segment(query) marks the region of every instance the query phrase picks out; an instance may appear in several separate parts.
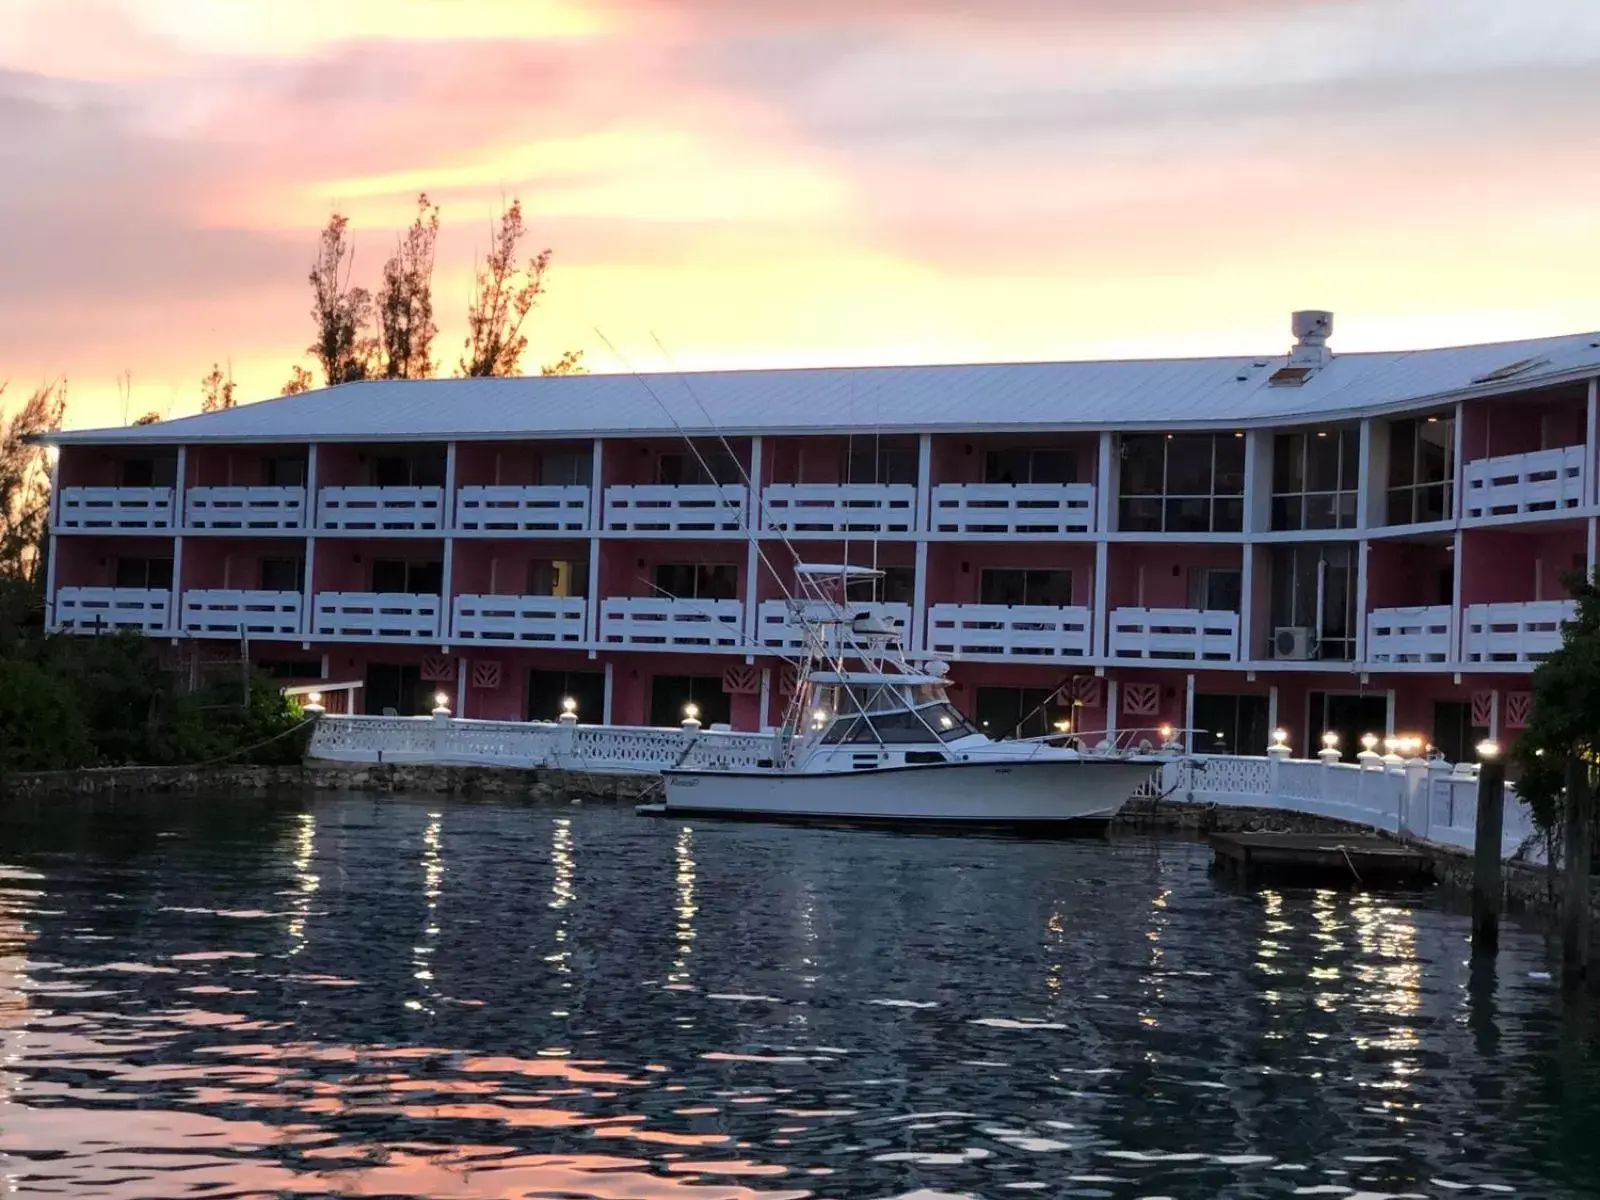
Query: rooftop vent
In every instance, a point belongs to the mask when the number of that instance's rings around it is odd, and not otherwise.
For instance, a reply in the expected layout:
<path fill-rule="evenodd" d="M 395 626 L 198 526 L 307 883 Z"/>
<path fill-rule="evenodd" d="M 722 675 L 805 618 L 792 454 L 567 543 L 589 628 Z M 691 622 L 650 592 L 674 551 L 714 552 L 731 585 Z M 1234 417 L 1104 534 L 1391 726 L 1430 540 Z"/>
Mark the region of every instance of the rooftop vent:
<path fill-rule="evenodd" d="M 1514 362 L 1473 378 L 1472 383 L 1477 384 L 1495 382 L 1513 377 L 1549 363 L 1549 359 L 1542 357 L 1531 357 Z"/>
<path fill-rule="evenodd" d="M 1314 369 L 1309 366 L 1286 366 L 1276 371 L 1268 380 L 1269 387 L 1297 387 L 1302 385 Z"/>
<path fill-rule="evenodd" d="M 1312 369 L 1326 365 L 1332 358 L 1326 343 L 1333 330 L 1333 313 L 1314 309 L 1295 312 L 1292 316 L 1292 330 L 1296 343 L 1289 356 L 1289 366 Z M 1303 375 L 1292 382 L 1297 384 L 1304 381 Z"/>

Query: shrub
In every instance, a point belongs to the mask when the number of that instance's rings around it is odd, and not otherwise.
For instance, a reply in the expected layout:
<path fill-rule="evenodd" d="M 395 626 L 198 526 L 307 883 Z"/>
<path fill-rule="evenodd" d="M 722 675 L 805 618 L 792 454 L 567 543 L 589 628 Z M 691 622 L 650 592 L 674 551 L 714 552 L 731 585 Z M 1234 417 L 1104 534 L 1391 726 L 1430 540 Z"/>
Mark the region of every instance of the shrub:
<path fill-rule="evenodd" d="M 73 689 L 30 662 L 0 660 L 0 771 L 63 769 L 85 766 L 93 761 L 96 752 Z"/>

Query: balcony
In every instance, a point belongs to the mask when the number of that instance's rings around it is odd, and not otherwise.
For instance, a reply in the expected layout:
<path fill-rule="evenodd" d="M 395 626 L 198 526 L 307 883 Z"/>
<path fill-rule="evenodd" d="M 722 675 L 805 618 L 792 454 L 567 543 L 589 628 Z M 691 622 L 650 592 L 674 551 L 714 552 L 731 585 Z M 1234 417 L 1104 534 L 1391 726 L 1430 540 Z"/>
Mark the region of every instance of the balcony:
<path fill-rule="evenodd" d="M 1366 658 L 1369 663 L 1442 663 L 1451 660 L 1450 629 L 1452 607 L 1445 606 L 1379 609 L 1368 615 Z"/>
<path fill-rule="evenodd" d="M 317 594 L 314 605 L 313 634 L 327 637 L 358 637 L 437 638 L 440 634 L 441 598 L 433 594 L 381 593 L 350 593 L 330 592 Z"/>
<path fill-rule="evenodd" d="M 586 486 L 530 486 L 496 485 L 492 486 L 464 486 L 458 490 L 455 518 L 456 529 L 466 532 L 549 533 L 585 533 L 589 527 L 590 489 Z"/>
<path fill-rule="evenodd" d="M 854 533 L 871 534 L 908 533 L 914 530 L 917 493 L 915 485 L 871 484 L 837 485 L 811 484 L 782 484 L 768 486 L 762 493 L 762 528 L 792 534 L 835 534 Z"/>
<path fill-rule="evenodd" d="M 319 490 L 317 507 L 317 528 L 324 531 L 363 532 L 416 532 L 441 530 L 443 523 L 443 489 L 438 487 L 418 487 L 406 486 L 384 487 L 362 486 L 358 487 L 327 487 Z"/>
<path fill-rule="evenodd" d="M 1239 637 L 1239 613 L 1221 610 L 1153 609 L 1136 608 L 1118 608 L 1111 613 L 1108 652 L 1111 658 L 1194 661 L 1233 661 L 1238 659 Z"/>
<path fill-rule="evenodd" d="M 1541 601 L 1468 605 L 1464 614 L 1463 659 L 1470 663 L 1534 664 L 1561 646 L 1561 622 L 1574 619 L 1577 607 L 1573 601 Z"/>
<path fill-rule="evenodd" d="M 83 633 L 120 630 L 134 630 L 147 634 L 165 633 L 171 628 L 172 592 L 166 589 L 95 587 L 62 587 L 56 593 L 54 617 L 56 627 L 64 631 Z"/>
<path fill-rule="evenodd" d="M 459 640 L 534 645 L 576 645 L 586 642 L 587 600 L 581 597 L 523 596 L 517 595 L 462 595 L 454 600 L 454 636 Z"/>
<path fill-rule="evenodd" d="M 989 658 L 1062 660 L 1088 657 L 1092 652 L 1092 615 L 1089 608 L 968 604 L 933 605 L 928 612 L 928 652 L 949 658 Z"/>
<path fill-rule="evenodd" d="M 910 621 L 911 605 L 901 603 L 852 603 L 846 606 L 824 600 L 800 601 L 800 619 L 788 600 L 771 600 L 760 603 L 757 613 L 757 642 L 762 648 L 782 652 L 804 652 L 806 648 L 804 620 L 839 619 L 843 613 L 857 614 L 868 613 L 892 625 L 903 634 Z"/>
<path fill-rule="evenodd" d="M 619 485 L 605 489 L 604 529 L 620 532 L 692 534 L 740 532 L 745 529 L 748 492 L 742 485 Z"/>
<path fill-rule="evenodd" d="M 190 590 L 182 594 L 182 629 L 191 635 L 236 638 L 251 636 L 292 636 L 301 633 L 302 595 L 297 591 Z"/>
<path fill-rule="evenodd" d="M 662 649 L 737 649 L 743 646 L 743 605 L 737 600 L 705 600 L 658 598 L 614 598 L 601 601 L 599 639 L 604 645 Z"/>
<path fill-rule="evenodd" d="M 934 532 L 964 534 L 999 534 L 1015 536 L 1048 536 L 1092 532 L 1095 522 L 1095 486 L 1087 484 L 946 484 L 933 487 L 931 527 Z"/>
<path fill-rule="evenodd" d="M 196 530 L 259 531 L 300 530 L 305 526 L 306 493 L 303 487 L 251 486 L 209 486 L 190 488 L 184 496 L 185 527 Z"/>
<path fill-rule="evenodd" d="M 135 531 L 170 530 L 173 526 L 173 488 L 135 487 L 69 487 L 61 489 L 56 527 L 57 531 Z"/>
<path fill-rule="evenodd" d="M 1463 515 L 1468 518 L 1553 512 L 1576 507 L 1583 503 L 1584 481 L 1584 446 L 1569 446 L 1539 451 L 1482 459 L 1466 463 L 1464 469 Z"/>

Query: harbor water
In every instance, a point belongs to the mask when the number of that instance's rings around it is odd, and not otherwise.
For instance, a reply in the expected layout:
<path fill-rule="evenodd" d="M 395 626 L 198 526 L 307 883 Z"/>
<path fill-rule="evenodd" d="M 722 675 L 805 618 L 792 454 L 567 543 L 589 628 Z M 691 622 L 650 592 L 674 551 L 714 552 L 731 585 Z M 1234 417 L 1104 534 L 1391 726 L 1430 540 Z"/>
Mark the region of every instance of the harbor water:
<path fill-rule="evenodd" d="M 0 1196 L 89 1198 L 350 1196 L 499 1198 L 988 1197 L 1590 1197 L 1600 1194 L 1600 1051 L 1592 1008 L 1562 1001 L 1537 931 L 1509 927 L 1492 971 L 1469 966 L 1466 920 L 1429 893 L 1383 895 L 1298 889 L 1233 891 L 1211 878 L 1206 848 L 1174 839 L 1055 842 L 639 819 L 623 809 L 381 796 L 249 797 L 22 803 L 0 808 Z"/>

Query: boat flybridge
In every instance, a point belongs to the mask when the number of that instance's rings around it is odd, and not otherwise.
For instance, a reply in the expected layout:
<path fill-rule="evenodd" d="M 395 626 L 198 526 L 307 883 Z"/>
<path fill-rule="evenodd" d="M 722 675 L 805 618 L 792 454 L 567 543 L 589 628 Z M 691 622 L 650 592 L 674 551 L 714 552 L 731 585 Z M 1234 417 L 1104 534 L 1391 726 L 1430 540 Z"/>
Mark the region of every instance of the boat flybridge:
<path fill-rule="evenodd" d="M 1090 753 L 1066 735 L 996 742 L 970 723 L 947 699 L 948 664 L 934 660 L 913 664 L 903 654 L 898 630 L 866 604 L 847 599 L 849 587 L 882 577 L 877 569 L 827 564 L 798 564 L 795 571 L 800 596 L 790 599 L 791 621 L 804 632 L 804 650 L 783 727 L 775 733 L 771 760 L 753 769 L 721 769 L 696 763 L 692 745 L 679 765 L 664 771 L 665 813 L 869 822 L 1055 825 L 1104 825 L 1176 750 L 1144 742 L 1121 750 L 1104 744 Z"/>

